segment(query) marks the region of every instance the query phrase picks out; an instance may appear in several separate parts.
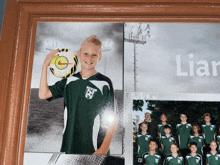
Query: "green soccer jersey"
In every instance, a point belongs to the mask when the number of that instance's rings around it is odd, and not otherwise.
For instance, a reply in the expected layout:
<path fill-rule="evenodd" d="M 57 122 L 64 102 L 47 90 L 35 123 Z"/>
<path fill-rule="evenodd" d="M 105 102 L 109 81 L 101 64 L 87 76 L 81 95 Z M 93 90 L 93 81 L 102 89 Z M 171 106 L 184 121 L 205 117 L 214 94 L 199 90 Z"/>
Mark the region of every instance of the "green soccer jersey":
<path fill-rule="evenodd" d="M 192 128 L 191 124 L 187 123 L 185 124 L 179 123 L 181 124 L 177 124 L 176 128 L 177 134 L 178 135 L 179 145 L 180 149 L 188 149 L 188 145 L 186 144 L 188 144 L 188 140 L 190 136 L 190 133 Z"/>
<path fill-rule="evenodd" d="M 171 143 L 176 142 L 173 136 L 172 135 L 168 137 L 166 136 L 162 136 L 161 138 L 161 142 L 159 143 L 163 144 L 162 153 L 166 156 L 171 153 L 170 148 L 170 144 L 173 144 Z"/>
<path fill-rule="evenodd" d="M 50 101 L 64 96 L 64 105 L 65 109 L 64 116 L 64 131 L 61 152 L 64 152 L 68 154 L 91 154 L 100 147 L 104 138 L 106 130 L 106 124 L 104 115 L 109 111 L 114 111 L 114 105 L 113 88 L 110 79 L 103 75 L 99 73 L 96 74 L 87 79 L 83 79 L 79 73 L 78 73 L 66 79 L 63 79 L 52 86 L 49 87 L 49 88 L 53 96 L 47 100 Z"/>
<path fill-rule="evenodd" d="M 192 156 L 191 153 L 187 155 L 186 158 L 186 164 L 184 165 L 203 165 L 203 160 L 201 155 L 199 154 L 195 155 L 197 156 Z"/>
<path fill-rule="evenodd" d="M 137 157 L 142 157 L 143 153 L 148 152 L 149 150 L 149 143 L 150 139 L 152 139 L 151 135 L 148 134 L 144 135 L 140 134 L 138 135 L 137 136 L 138 151 L 138 153 Z"/>
<path fill-rule="evenodd" d="M 196 142 L 197 146 L 197 152 L 198 154 L 203 155 L 203 146 L 205 143 L 204 142 L 204 138 L 201 136 L 199 136 L 191 135 L 189 139 L 188 145 L 189 144 L 192 142 Z"/>
<path fill-rule="evenodd" d="M 217 151 L 215 155 L 213 155 L 210 151 L 210 153 L 206 155 L 206 164 L 209 165 L 220 165 L 220 154 L 217 153 Z"/>
<path fill-rule="evenodd" d="M 148 152 L 146 153 L 144 153 L 142 157 L 143 162 L 141 163 L 148 165 L 157 165 L 161 164 L 161 156 L 160 155 L 156 153 L 152 155 Z"/>
<path fill-rule="evenodd" d="M 158 124 L 158 131 L 160 134 L 160 139 L 162 135 L 163 137 L 165 135 L 164 128 L 165 125 L 161 124 Z M 172 128 L 170 124 L 165 124 L 168 125 L 169 125 L 172 131 Z"/>
<path fill-rule="evenodd" d="M 184 158 L 183 157 L 179 155 L 176 157 L 175 157 L 171 154 L 169 154 L 165 159 L 163 165 L 184 165 Z"/>
<path fill-rule="evenodd" d="M 218 144 L 218 153 L 220 153 L 220 136 L 219 134 L 216 138 L 216 140 Z"/>
<path fill-rule="evenodd" d="M 212 124 L 208 125 L 204 124 L 203 126 L 202 124 L 202 130 L 205 141 L 206 144 L 210 144 L 211 141 L 216 139 L 215 138 L 216 129 L 215 125 L 210 125 Z"/>

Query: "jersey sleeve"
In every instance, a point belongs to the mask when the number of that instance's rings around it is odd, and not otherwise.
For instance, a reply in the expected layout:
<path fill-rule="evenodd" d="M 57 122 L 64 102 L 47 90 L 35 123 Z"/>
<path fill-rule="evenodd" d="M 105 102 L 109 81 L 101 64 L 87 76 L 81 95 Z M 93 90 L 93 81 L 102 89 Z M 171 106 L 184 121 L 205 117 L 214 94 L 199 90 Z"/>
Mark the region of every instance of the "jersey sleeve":
<path fill-rule="evenodd" d="M 160 155 L 158 164 L 162 164 L 161 156 Z"/>
<path fill-rule="evenodd" d="M 206 164 L 209 165 L 209 160 L 206 154 Z"/>
<path fill-rule="evenodd" d="M 53 86 L 49 86 L 49 88 L 52 94 L 52 97 L 47 99 L 47 101 L 51 101 L 56 99 L 59 98 L 63 97 L 64 93 L 64 89 L 66 84 L 67 79 L 63 79 L 60 81 L 56 82 Z"/>
<path fill-rule="evenodd" d="M 164 160 L 163 165 L 169 165 L 167 158 L 167 156 Z"/>
<path fill-rule="evenodd" d="M 110 80 L 109 79 L 108 84 L 110 86 L 104 85 L 103 88 L 103 104 L 104 102 L 103 106 L 108 107 L 112 110 L 111 111 L 117 112 L 116 111 L 117 107 L 115 103 L 114 102 L 114 92 L 112 84 Z"/>
<path fill-rule="evenodd" d="M 146 162 L 145 163 L 145 158 L 144 158 L 146 154 L 145 152 L 142 156 L 142 158 L 139 158 L 138 163 L 145 164 Z"/>
<path fill-rule="evenodd" d="M 179 135 L 179 126 L 177 124 L 176 129 L 176 134 Z"/>
<path fill-rule="evenodd" d="M 188 160 L 189 159 L 185 158 L 185 165 L 189 165 Z"/>
<path fill-rule="evenodd" d="M 191 135 L 188 139 L 188 144 L 192 143 L 191 142 Z"/>
<path fill-rule="evenodd" d="M 137 135 L 136 142 L 138 146 L 139 144 L 139 139 Z"/>
<path fill-rule="evenodd" d="M 215 124 L 214 127 L 214 133 L 217 133 L 217 130 Z"/>
<path fill-rule="evenodd" d="M 201 140 L 202 140 L 202 145 L 206 144 L 205 143 L 203 136 Z"/>

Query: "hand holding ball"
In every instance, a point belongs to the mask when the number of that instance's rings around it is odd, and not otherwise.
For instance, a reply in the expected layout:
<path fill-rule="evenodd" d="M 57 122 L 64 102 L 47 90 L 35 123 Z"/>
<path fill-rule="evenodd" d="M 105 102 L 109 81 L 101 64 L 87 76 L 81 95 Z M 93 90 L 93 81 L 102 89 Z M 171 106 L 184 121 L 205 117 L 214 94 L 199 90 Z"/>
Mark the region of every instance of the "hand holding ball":
<path fill-rule="evenodd" d="M 51 73 L 57 77 L 62 78 L 66 78 L 73 75 L 77 70 L 78 64 L 78 60 L 77 56 L 72 50 L 68 49 L 62 49 L 55 55 L 59 55 L 58 56 L 52 59 L 49 66 Z"/>

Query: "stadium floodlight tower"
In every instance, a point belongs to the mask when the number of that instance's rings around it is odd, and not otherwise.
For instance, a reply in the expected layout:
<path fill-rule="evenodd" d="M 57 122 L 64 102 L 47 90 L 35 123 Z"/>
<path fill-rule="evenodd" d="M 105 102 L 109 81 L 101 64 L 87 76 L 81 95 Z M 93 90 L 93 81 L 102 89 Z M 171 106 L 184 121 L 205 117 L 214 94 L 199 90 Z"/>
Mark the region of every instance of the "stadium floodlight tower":
<path fill-rule="evenodd" d="M 131 29 L 129 33 L 125 33 L 124 40 L 124 41 L 129 42 L 134 44 L 134 90 L 136 93 L 137 89 L 136 91 L 137 77 L 136 79 L 137 75 L 137 72 L 136 67 L 137 69 L 136 63 L 137 59 L 136 61 L 136 44 L 140 44 L 144 45 L 146 42 L 146 38 L 149 37 L 150 37 L 150 26 L 149 24 L 145 24 L 139 23 L 139 25 L 136 32 L 134 34 L 133 30 L 134 32 L 133 27 L 135 30 L 135 25 L 131 27 Z M 146 26 L 143 31 L 143 26 L 145 25 Z M 126 26 L 127 26 L 126 22 L 125 25 Z"/>
<path fill-rule="evenodd" d="M 109 40 L 108 42 L 104 42 L 102 46 L 102 53 L 108 52 L 112 51 L 112 42 Z M 106 74 L 106 67 L 108 60 L 108 56 L 106 56 L 104 66 L 104 74 Z"/>

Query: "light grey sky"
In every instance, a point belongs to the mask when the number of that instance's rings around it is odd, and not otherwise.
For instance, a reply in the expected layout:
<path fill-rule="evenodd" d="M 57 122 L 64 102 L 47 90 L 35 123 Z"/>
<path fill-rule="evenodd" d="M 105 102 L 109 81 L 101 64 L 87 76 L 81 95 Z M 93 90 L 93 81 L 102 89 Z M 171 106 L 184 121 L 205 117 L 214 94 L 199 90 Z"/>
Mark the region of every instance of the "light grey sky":
<path fill-rule="evenodd" d="M 103 50 L 109 50 L 107 51 L 103 51 L 101 61 L 97 64 L 96 69 L 101 73 L 105 75 L 111 79 L 113 83 L 114 89 L 118 89 L 122 90 L 123 62 L 123 23 L 86 23 L 62 22 L 39 22 L 37 25 L 37 30 L 36 35 L 34 57 L 32 77 L 31 88 L 39 88 L 39 84 L 42 66 L 44 60 L 46 56 L 50 51 L 49 49 L 53 50 L 59 48 L 59 49 L 66 48 L 70 49 L 77 53 L 83 40 L 90 36 L 96 34 L 103 44 Z M 48 84 L 51 85 L 60 80 L 60 78 L 56 78 L 48 69 Z M 77 71 L 80 71 L 80 65 L 79 65 Z"/>
<path fill-rule="evenodd" d="M 217 76 L 212 76 L 212 61 L 220 61 L 220 23 L 142 23 L 141 28 L 145 29 L 148 24 L 150 25 L 150 38 L 147 38 L 147 43 L 143 45 L 138 44 L 137 47 L 137 82 L 137 92 L 158 93 L 219 93 L 220 89 L 220 66 L 217 66 Z M 124 66 L 125 78 L 125 91 L 134 92 L 133 81 L 133 67 L 134 43 L 125 42 L 125 48 L 124 46 L 125 56 Z M 204 67 L 204 64 L 197 65 L 197 61 L 205 60 L 208 65 L 210 76 L 199 76 L 196 71 L 200 67 Z M 127 23 L 125 27 L 125 35 L 132 31 L 134 35 L 138 31 L 139 23 Z M 177 63 L 176 59 L 178 55 L 181 59 L 181 72 L 188 72 L 188 76 L 177 76 Z M 190 67 L 189 66 L 189 61 L 193 61 L 194 67 L 194 76 L 189 76 Z M 188 55 L 193 53 L 194 57 L 190 59 Z M 143 31 L 142 34 L 145 35 L 146 31 Z M 204 73 L 204 70 L 200 71 Z"/>

